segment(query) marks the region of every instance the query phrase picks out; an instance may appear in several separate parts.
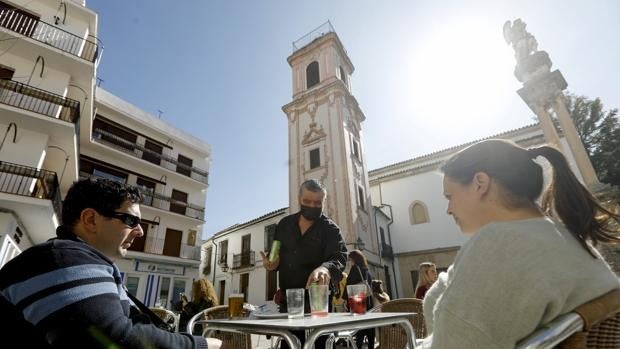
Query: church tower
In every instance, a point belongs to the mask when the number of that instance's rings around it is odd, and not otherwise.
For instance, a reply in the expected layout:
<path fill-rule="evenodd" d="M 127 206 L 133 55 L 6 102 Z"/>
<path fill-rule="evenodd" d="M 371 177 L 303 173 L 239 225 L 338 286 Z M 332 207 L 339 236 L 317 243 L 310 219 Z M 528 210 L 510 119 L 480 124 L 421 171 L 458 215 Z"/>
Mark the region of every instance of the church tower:
<path fill-rule="evenodd" d="M 366 118 L 351 91 L 351 77 L 354 67 L 333 27 L 328 22 L 293 43 L 294 52 L 287 60 L 292 69 L 293 100 L 282 108 L 288 119 L 289 163 L 289 197 L 290 213 L 299 211 L 298 188 L 302 182 L 309 179 L 318 179 L 326 186 L 328 194 L 323 212 L 338 224 L 349 249 L 363 247 L 367 258 L 374 262 L 378 261 L 378 248 L 369 190 L 368 174 L 363 149 L 361 124 Z"/>

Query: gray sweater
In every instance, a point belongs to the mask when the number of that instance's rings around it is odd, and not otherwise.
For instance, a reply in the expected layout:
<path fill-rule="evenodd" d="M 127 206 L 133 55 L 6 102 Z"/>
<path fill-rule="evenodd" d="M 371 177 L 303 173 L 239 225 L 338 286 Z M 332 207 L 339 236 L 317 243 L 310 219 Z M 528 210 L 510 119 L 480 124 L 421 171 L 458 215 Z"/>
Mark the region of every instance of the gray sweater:
<path fill-rule="evenodd" d="M 454 264 L 448 272 L 443 274 L 428 292 L 424 300 L 424 311 L 427 323 L 433 334 L 424 340 L 422 348 L 514 348 L 517 342 L 532 332 L 538 327 L 590 300 L 620 286 L 619 280 L 599 255 L 598 259 L 591 256 L 566 229 L 563 225 L 545 217 L 525 220 L 492 223 L 485 226 L 468 241 L 457 254 Z"/>

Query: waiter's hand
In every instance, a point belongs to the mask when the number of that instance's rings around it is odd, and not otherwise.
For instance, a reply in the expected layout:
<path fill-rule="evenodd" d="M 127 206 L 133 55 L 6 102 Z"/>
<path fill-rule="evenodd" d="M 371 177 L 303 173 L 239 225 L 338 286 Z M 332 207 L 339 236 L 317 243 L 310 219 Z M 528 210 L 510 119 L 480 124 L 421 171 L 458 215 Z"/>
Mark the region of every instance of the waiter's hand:
<path fill-rule="evenodd" d="M 316 282 L 320 285 L 328 285 L 331 277 L 328 269 L 324 267 L 321 266 L 312 271 L 312 272 L 308 278 L 306 286 L 307 289 L 312 283 Z"/>
<path fill-rule="evenodd" d="M 260 251 L 261 257 L 262 257 L 263 265 L 267 271 L 272 271 L 278 268 L 280 259 L 279 260 L 279 256 L 272 262 L 269 261 L 268 254 L 262 251 Z"/>

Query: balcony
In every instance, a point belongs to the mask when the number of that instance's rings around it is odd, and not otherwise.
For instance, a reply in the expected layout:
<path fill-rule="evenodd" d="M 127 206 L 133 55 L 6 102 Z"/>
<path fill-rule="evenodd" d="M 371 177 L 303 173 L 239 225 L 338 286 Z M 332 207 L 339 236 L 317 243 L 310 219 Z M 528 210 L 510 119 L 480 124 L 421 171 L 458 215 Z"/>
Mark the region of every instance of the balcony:
<path fill-rule="evenodd" d="M 165 239 L 152 237 L 147 235 L 145 244 L 144 253 L 154 254 L 158 255 L 162 255 L 164 248 L 165 243 Z M 181 244 L 180 253 L 179 258 L 188 259 L 198 261 L 200 261 L 200 246 L 192 246 L 185 244 Z"/>
<path fill-rule="evenodd" d="M 61 120 L 76 124 L 80 116 L 80 104 L 78 101 L 68 98 L 31 86 L 11 80 L 0 79 L 0 103 L 36 113 L 53 118 L 57 118 Z"/>
<path fill-rule="evenodd" d="M 0 161 L 0 192 L 22 196 L 31 197 L 48 200 L 51 200 L 55 212 L 57 217 L 61 217 L 61 200 L 58 179 L 56 173 L 49 171 L 21 165 Z"/>
<path fill-rule="evenodd" d="M 382 257 L 385 258 L 392 259 L 394 258 L 392 246 L 385 243 L 382 243 Z"/>
<path fill-rule="evenodd" d="M 162 154 L 146 148 L 144 145 L 129 141 L 112 133 L 94 127 L 92 133 L 93 140 L 109 146 L 140 159 L 144 160 L 182 175 L 186 176 L 208 185 L 208 172 L 201 169 L 184 164 L 168 155 Z"/>
<path fill-rule="evenodd" d="M 33 39 L 39 42 L 53 47 L 67 53 L 92 63 L 96 62 L 102 50 L 102 46 L 95 41 L 88 40 L 63 30 L 53 25 L 40 20 L 34 17 L 23 14 L 8 8 L 0 8 L 0 26 L 16 33 Z"/>
<path fill-rule="evenodd" d="M 239 254 L 234 254 L 233 257 L 233 269 L 237 269 L 249 267 L 255 265 L 255 251 L 248 250 L 250 251 L 246 251 Z"/>
<path fill-rule="evenodd" d="M 148 206 L 183 215 L 192 218 L 204 221 L 205 208 L 197 205 L 175 200 L 168 196 L 147 190 L 141 187 L 137 187 L 142 195 L 142 200 L 141 204 Z M 103 178 L 81 171 L 79 175 L 80 179 L 89 178 Z"/>

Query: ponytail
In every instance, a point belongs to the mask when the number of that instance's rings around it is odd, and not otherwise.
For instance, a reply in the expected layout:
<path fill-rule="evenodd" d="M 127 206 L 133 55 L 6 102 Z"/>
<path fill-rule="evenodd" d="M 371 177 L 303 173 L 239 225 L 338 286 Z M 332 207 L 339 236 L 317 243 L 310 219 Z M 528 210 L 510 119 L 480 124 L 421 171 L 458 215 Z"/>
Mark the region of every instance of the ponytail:
<path fill-rule="evenodd" d="M 543 193 L 541 207 L 547 215 L 554 216 L 554 211 L 567 228 L 578 240 L 581 244 L 591 255 L 595 256 L 586 242 L 591 241 L 592 245 L 596 246 L 598 242 L 620 242 L 620 238 L 614 235 L 619 230 L 617 225 L 620 221 L 620 216 L 603 207 L 585 186 L 581 184 L 570 168 L 563 154 L 558 149 L 548 146 L 534 148 L 527 150 L 533 160 L 539 155 L 547 159 L 553 168 L 553 179 L 549 188 Z M 615 219 L 616 223 L 615 228 L 612 224 Z"/>

